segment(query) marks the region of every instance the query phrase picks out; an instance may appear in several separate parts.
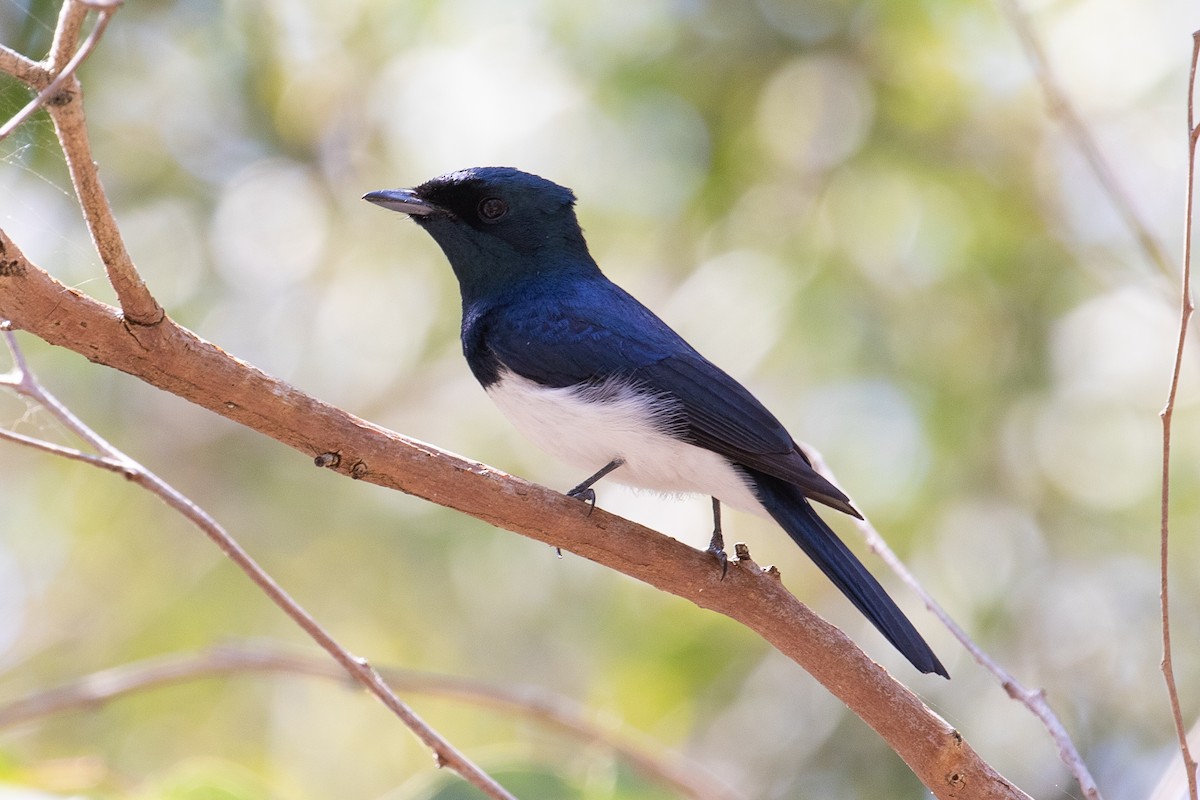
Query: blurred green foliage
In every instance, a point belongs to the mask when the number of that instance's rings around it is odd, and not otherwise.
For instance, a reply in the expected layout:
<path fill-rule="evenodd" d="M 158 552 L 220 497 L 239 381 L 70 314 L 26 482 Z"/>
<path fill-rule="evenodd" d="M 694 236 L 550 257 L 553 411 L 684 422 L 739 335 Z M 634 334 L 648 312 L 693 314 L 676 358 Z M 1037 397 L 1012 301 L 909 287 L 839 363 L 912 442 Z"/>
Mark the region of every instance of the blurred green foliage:
<path fill-rule="evenodd" d="M 479 391 L 458 354 L 458 291 L 439 251 L 419 230 L 358 201 L 360 194 L 476 164 L 516 165 L 575 188 L 593 252 L 603 267 L 755 392 L 802 438 L 815 446 L 934 595 L 992 654 L 1030 684 L 1045 687 L 1111 800 L 1146 796 L 1171 756 L 1173 738 L 1158 670 L 1157 537 L 1158 420 L 1173 351 L 1174 282 L 1148 263 L 1053 119 L 1013 36 L 992 4 L 957 0 L 572 3 L 557 0 L 294 3 L 194 2 L 127 2 L 81 72 L 100 171 L 141 273 L 174 318 L 262 369 L 375 422 L 560 488 L 580 479 L 520 442 Z M 921 787 L 885 744 L 796 667 L 740 627 L 590 564 L 428 504 L 317 470 L 300 455 L 131 379 L 21 337 L 39 377 L 96 429 L 207 508 L 352 650 L 384 663 L 555 691 L 663 742 L 750 798 L 920 797 Z M 305 645 L 298 633 L 203 538 L 155 500 L 115 477 L 5 444 L 0 447 L 0 700 L 136 659 L 248 636 Z M 367 696 L 311 679 L 254 677 L 200 681 L 0 731 L 0 797 L 151 798 L 474 797 Z M 1153 232 L 1174 254 L 1182 205 L 1184 80 L 1195 11 L 1169 1 L 1066 0 L 1032 5 L 1054 64 Z M 1037 798 L 1079 796 L 1043 731 L 885 576 L 955 676 L 950 683 L 916 675 L 770 524 L 734 515 L 729 528 L 796 591 L 916 690 L 1002 772 Z M 669 796 L 604 751 L 462 703 L 414 696 L 418 711 L 522 798 L 655 798 Z M 111 298 L 73 199 L 47 117 L 41 113 L 0 147 L 0 224 L 31 258 L 69 285 Z M 1200 709 L 1200 594 L 1197 385 L 1190 356 L 1175 433 L 1175 631 L 1187 719 Z M 600 504 L 702 547 L 707 538 L 707 500 L 646 497 L 606 484 Z M 37 58 L 46 51 L 57 4 L 0 0 L 0 43 Z M 0 422 L 26 434 L 61 438 L 46 414 L 0 394 Z M 2 79 L 0 110 L 11 115 L 29 93 Z"/>

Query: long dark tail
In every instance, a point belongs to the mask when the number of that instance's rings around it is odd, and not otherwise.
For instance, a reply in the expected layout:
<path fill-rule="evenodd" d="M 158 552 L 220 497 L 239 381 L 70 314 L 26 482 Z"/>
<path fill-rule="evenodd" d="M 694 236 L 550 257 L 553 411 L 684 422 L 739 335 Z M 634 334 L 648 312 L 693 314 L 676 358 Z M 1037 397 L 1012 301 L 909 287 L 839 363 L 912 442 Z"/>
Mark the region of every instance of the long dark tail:
<path fill-rule="evenodd" d="M 829 578 L 878 629 L 917 669 L 924 673 L 936 673 L 948 678 L 948 673 L 929 646 L 876 580 L 815 511 L 796 486 L 752 470 L 746 470 L 753 480 L 759 500 L 768 512 Z"/>

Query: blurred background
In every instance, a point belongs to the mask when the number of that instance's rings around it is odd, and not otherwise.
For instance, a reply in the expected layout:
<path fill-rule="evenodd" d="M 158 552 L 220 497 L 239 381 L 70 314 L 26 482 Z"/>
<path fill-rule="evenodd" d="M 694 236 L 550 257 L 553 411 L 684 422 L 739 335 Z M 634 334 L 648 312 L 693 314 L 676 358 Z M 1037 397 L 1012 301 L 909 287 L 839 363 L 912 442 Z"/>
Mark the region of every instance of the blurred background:
<path fill-rule="evenodd" d="M 414 224 L 358 200 L 366 190 L 407 186 L 467 165 L 515 165 L 574 188 L 593 253 L 606 271 L 757 394 L 799 438 L 812 444 L 929 590 L 991 654 L 1030 686 L 1044 687 L 1110 800 L 1147 797 L 1176 753 L 1159 665 L 1158 556 L 1160 425 L 1178 320 L 1177 279 L 1148 257 L 1055 119 L 1001 6 L 986 0 L 647 0 L 634 4 L 523 0 L 237 2 L 128 0 L 81 71 L 96 159 L 135 261 L 172 318 L 263 370 L 376 423 L 563 490 L 583 478 L 527 446 L 490 405 L 460 358 L 458 287 L 438 248 Z M 204 506 L 352 651 L 387 664 L 556 693 L 681 755 L 747 798 L 918 798 L 924 790 L 887 746 L 794 664 L 733 623 L 582 560 L 419 500 L 315 470 L 309 458 L 128 377 L 21 336 L 39 378 L 97 431 Z M 0 702 L 104 668 L 248 637 L 316 650 L 186 521 L 119 477 L 0 443 Z M 209 679 L 0 730 L 0 797 L 201 798 L 474 798 L 369 696 L 305 676 Z M 1186 0 L 1036 0 L 1025 7 L 1056 70 L 1174 273 L 1180 259 L 1185 177 L 1187 68 L 1200 13 Z M 733 514 L 726 535 L 781 570 L 785 584 L 921 695 L 995 767 L 1036 798 L 1080 797 L 1043 729 L 975 664 L 873 557 L 864 557 L 932 642 L 954 679 L 917 676 L 772 524 Z M 408 696 L 421 714 L 522 798 L 672 798 L 601 746 L 585 746 L 512 716 L 430 696 Z M 34 262 L 86 293 L 111 300 L 44 113 L 0 145 L 0 224 Z M 1174 568 L 1176 666 L 1189 724 L 1200 714 L 1200 423 L 1193 337 L 1174 431 Z M 702 548 L 709 534 L 709 502 L 640 495 L 605 482 L 598 503 Z M 39 59 L 48 47 L 58 3 L 0 0 L 0 43 Z M 0 425 L 61 441 L 47 414 L 0 393 Z M 0 111 L 8 118 L 30 95 L 0 77 Z M 826 514 L 862 553 L 855 530 Z"/>

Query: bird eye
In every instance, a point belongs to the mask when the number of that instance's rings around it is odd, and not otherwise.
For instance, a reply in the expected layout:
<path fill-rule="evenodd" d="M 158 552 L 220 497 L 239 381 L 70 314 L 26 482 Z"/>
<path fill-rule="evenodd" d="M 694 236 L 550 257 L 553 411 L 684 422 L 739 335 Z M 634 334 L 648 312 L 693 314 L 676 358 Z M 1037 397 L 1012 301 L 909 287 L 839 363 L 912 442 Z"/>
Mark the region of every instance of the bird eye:
<path fill-rule="evenodd" d="M 478 213 L 481 219 L 486 222 L 496 222 L 506 215 L 508 211 L 508 205 L 504 200 L 494 197 L 489 197 L 480 201 L 478 208 Z"/>

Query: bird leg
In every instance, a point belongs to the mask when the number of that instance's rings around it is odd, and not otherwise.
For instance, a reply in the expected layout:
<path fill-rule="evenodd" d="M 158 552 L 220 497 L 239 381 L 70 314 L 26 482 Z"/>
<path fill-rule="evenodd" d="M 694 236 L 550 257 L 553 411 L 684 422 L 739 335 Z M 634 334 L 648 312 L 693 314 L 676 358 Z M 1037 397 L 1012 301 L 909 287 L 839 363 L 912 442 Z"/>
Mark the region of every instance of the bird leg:
<path fill-rule="evenodd" d="M 707 552 L 713 554 L 721 566 L 721 579 L 723 580 L 727 573 L 728 565 L 728 557 L 724 550 L 723 534 L 721 525 L 720 502 L 717 498 L 713 496 L 712 501 L 714 524 L 714 529 Z"/>
<path fill-rule="evenodd" d="M 594 490 L 590 487 L 599 480 L 625 463 L 624 458 L 616 457 L 605 466 L 587 479 L 567 492 L 566 496 L 582 500 L 590 504 L 589 513 L 595 505 L 596 497 Z"/>
<path fill-rule="evenodd" d="M 569 497 L 580 499 L 589 504 L 588 516 L 595 507 L 596 495 L 591 486 L 605 476 L 625 463 L 624 458 L 616 457 L 601 469 L 581 483 L 565 493 Z M 557 553 L 560 559 L 562 555 L 561 549 L 556 547 Z"/>

